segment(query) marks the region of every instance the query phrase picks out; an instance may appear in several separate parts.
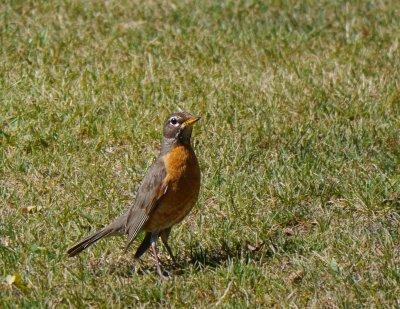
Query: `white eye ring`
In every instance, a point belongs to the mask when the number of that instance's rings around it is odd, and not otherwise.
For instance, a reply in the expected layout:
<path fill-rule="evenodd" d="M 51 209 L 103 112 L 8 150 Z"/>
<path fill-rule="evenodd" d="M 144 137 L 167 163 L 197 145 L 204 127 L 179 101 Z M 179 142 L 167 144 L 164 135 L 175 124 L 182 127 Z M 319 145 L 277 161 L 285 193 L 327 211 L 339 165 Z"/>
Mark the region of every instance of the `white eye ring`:
<path fill-rule="evenodd" d="M 176 117 L 172 117 L 170 120 L 170 124 L 175 125 L 173 126 L 178 126 L 179 124 L 179 123 Z"/>

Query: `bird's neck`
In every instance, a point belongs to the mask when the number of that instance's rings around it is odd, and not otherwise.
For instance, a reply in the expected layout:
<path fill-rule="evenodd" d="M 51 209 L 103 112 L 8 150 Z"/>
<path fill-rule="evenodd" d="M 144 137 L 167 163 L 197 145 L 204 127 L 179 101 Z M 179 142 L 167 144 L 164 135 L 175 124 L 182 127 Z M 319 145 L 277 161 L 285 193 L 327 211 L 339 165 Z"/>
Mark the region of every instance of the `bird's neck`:
<path fill-rule="evenodd" d="M 191 146 L 190 139 L 188 140 L 184 140 L 180 141 L 179 139 L 173 138 L 164 138 L 162 142 L 161 147 L 160 155 L 164 155 L 168 153 L 175 148 L 181 146 L 187 147 L 187 148 L 191 149 Z"/>

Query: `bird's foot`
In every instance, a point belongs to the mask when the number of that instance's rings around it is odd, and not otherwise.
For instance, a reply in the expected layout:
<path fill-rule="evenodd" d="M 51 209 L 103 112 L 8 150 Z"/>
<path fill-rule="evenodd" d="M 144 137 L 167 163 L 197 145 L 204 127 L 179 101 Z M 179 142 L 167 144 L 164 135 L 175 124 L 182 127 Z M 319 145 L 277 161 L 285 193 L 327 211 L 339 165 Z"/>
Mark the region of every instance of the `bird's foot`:
<path fill-rule="evenodd" d="M 157 268 L 157 272 L 161 280 L 162 279 L 164 281 L 169 280 L 172 276 L 171 272 L 164 270 L 160 268 Z"/>

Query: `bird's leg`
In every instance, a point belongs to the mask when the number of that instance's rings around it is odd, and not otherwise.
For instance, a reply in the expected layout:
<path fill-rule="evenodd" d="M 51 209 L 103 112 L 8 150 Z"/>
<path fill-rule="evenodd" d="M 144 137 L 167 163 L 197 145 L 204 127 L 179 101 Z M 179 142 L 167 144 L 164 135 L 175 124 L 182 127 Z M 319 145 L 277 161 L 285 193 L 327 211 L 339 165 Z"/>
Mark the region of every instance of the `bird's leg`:
<path fill-rule="evenodd" d="M 166 243 L 168 242 L 163 240 L 163 243 L 167 251 L 171 258 L 174 265 L 175 267 L 177 264 L 176 259 L 168 243 Z"/>
<path fill-rule="evenodd" d="M 161 264 L 159 259 L 157 250 L 156 243 L 158 237 L 158 233 L 152 233 L 150 243 L 151 241 L 151 246 L 155 260 L 157 269 L 157 271 L 160 277 L 164 279 L 166 278 L 163 273 L 161 268 Z"/>
<path fill-rule="evenodd" d="M 175 266 L 177 266 L 177 263 L 174 255 L 171 249 L 171 248 L 168 243 L 168 239 L 170 234 L 171 228 L 170 228 L 163 230 L 160 235 L 160 236 L 165 247 L 167 251 L 171 258 L 174 265 Z"/>

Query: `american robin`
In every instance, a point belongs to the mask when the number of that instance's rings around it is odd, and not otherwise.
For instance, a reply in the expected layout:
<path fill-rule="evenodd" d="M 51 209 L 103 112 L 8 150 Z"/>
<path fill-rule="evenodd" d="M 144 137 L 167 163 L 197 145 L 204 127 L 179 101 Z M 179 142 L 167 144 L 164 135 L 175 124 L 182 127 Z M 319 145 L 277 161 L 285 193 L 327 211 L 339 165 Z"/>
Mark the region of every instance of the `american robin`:
<path fill-rule="evenodd" d="M 200 171 L 198 161 L 191 145 L 192 126 L 200 119 L 187 112 L 178 112 L 171 115 L 164 123 L 163 136 L 160 153 L 144 178 L 137 192 L 135 200 L 126 211 L 107 226 L 84 239 L 67 251 L 69 256 L 75 256 L 92 244 L 104 237 L 113 235 L 126 234 L 128 238 L 125 251 L 141 231 L 145 231 L 145 237 L 135 253 L 136 260 L 151 247 L 155 258 L 158 275 L 163 276 L 157 252 L 156 240 L 160 237 L 172 260 L 176 261 L 168 243 L 168 239 L 172 226 L 180 222 L 186 217 L 197 201 L 200 187 Z"/>

